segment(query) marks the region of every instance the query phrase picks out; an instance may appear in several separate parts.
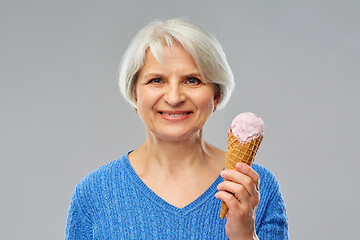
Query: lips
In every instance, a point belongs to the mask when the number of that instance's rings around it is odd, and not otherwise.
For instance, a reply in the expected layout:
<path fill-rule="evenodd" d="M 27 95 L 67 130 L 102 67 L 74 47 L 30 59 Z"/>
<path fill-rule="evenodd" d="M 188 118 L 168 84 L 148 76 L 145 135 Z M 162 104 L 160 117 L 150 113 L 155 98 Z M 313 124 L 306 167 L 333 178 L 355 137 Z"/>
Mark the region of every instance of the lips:
<path fill-rule="evenodd" d="M 167 120 L 177 121 L 178 120 L 183 120 L 187 118 L 192 112 L 190 111 L 160 111 L 157 113 L 161 114 L 162 117 Z"/>

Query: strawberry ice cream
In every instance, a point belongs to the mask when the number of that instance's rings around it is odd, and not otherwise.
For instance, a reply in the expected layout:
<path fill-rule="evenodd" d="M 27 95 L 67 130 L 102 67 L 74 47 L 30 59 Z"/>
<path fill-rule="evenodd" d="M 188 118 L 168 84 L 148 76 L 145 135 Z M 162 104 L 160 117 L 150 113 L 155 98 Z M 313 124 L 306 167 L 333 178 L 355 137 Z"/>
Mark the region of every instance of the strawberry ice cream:
<path fill-rule="evenodd" d="M 231 132 L 238 138 L 240 142 L 247 142 L 250 138 L 254 138 L 261 134 L 263 134 L 264 130 L 264 123 L 262 119 L 257 115 L 253 113 L 247 112 L 246 113 L 242 113 L 237 116 L 232 122 L 231 127 Z"/>

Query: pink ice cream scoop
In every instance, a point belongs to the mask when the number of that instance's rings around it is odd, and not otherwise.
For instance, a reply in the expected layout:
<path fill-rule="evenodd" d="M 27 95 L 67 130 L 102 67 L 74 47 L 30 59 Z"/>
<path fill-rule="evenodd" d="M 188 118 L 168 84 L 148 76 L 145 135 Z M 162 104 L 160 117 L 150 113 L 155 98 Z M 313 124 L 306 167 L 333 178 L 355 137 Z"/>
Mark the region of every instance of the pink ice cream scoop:
<path fill-rule="evenodd" d="M 231 127 L 231 132 L 235 135 L 233 136 L 237 137 L 240 142 L 247 142 L 249 139 L 254 138 L 258 136 L 264 132 L 264 123 L 262 119 L 257 115 L 253 113 L 247 112 L 239 114 L 237 117 L 236 116 L 232 122 Z"/>

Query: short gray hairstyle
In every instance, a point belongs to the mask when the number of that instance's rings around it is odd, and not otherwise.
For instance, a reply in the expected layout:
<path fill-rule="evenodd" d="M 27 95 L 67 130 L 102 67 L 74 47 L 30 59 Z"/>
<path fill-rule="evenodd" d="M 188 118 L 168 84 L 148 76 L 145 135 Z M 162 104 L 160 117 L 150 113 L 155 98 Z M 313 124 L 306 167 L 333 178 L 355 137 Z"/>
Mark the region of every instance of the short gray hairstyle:
<path fill-rule="evenodd" d="M 135 91 L 138 73 L 144 65 L 145 57 L 147 49 L 150 49 L 156 59 L 160 62 L 162 58 L 164 45 L 171 47 L 174 41 L 182 46 L 193 58 L 202 76 L 209 82 L 215 84 L 215 92 L 219 97 L 219 101 L 218 108 L 223 108 L 228 101 L 234 88 L 234 80 L 232 72 L 225 55 L 220 44 L 213 35 L 197 25 L 185 19 L 169 19 L 165 21 L 156 20 L 147 25 L 138 32 L 132 40 L 121 61 L 120 67 L 119 80 L 120 91 L 132 106 L 136 106 L 136 95 Z"/>

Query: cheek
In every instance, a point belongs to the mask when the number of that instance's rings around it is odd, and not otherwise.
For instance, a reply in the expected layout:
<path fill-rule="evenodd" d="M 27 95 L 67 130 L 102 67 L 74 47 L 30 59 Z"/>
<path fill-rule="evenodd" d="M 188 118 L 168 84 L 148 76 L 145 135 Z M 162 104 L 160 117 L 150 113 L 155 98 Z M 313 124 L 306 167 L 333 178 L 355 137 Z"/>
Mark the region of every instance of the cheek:
<path fill-rule="evenodd" d="M 137 112 L 138 115 L 141 120 L 146 126 L 148 125 L 150 120 L 152 117 L 152 113 L 151 113 L 153 106 L 151 99 L 149 99 L 149 93 L 148 95 L 145 91 L 141 91 L 141 90 L 136 92 L 137 100 L 136 104 Z"/>
<path fill-rule="evenodd" d="M 141 111 L 142 109 L 146 109 L 154 107 L 153 106 L 156 102 L 156 94 L 152 93 L 151 91 L 147 91 L 141 88 L 138 88 L 136 92 L 137 102 L 137 104 L 136 104 L 139 111 Z"/>
<path fill-rule="evenodd" d="M 197 97 L 197 101 L 199 105 L 199 108 L 201 105 L 201 108 L 206 109 L 208 109 L 212 111 L 214 107 L 214 96 L 213 92 L 205 92 L 201 94 L 198 94 Z"/>

